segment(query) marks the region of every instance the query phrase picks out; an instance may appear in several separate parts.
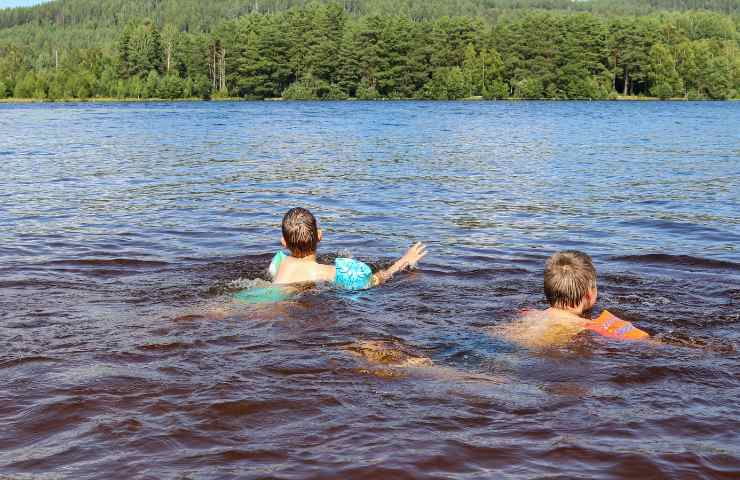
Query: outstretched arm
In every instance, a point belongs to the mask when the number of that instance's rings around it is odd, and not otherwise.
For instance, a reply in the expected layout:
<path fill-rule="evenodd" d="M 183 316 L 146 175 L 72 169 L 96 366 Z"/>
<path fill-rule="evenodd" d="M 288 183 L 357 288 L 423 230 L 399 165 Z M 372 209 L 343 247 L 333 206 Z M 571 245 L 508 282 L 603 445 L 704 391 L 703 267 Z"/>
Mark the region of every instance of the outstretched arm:
<path fill-rule="evenodd" d="M 426 256 L 426 246 L 420 242 L 409 248 L 405 255 L 388 268 L 377 272 L 373 275 L 372 282 L 372 287 L 380 285 L 388 281 L 397 273 L 410 267 L 414 268 L 418 262 Z"/>

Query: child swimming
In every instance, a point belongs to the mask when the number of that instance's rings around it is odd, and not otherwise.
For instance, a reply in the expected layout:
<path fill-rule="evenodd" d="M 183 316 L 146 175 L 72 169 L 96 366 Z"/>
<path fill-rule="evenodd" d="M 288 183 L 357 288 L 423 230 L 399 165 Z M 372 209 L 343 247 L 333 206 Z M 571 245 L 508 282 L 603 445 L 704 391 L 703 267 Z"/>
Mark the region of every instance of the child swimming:
<path fill-rule="evenodd" d="M 323 238 L 323 232 L 318 227 L 316 219 L 309 210 L 298 207 L 288 211 L 283 218 L 281 244 L 291 252 L 289 257 L 280 251 L 274 258 L 270 268 L 274 283 L 280 285 L 310 282 L 333 282 L 338 285 L 350 289 L 362 289 L 377 286 L 389 280 L 397 273 L 408 268 L 414 268 L 426 254 L 426 246 L 421 243 L 414 244 L 401 258 L 388 268 L 373 274 L 369 266 L 359 261 L 347 258 L 337 258 L 334 265 L 318 264 L 316 257 L 318 244 Z"/>
<path fill-rule="evenodd" d="M 550 307 L 543 311 L 526 312 L 520 320 L 504 326 L 490 328 L 491 333 L 503 336 L 528 347 L 539 348 L 567 343 L 580 333 L 586 331 L 591 331 L 602 336 L 620 340 L 643 340 L 650 337 L 647 333 L 616 317 L 606 310 L 595 320 L 591 320 L 591 311 L 596 302 L 598 292 L 596 283 L 597 275 L 591 259 L 587 254 L 577 251 L 563 251 L 555 254 L 547 260 L 544 275 L 544 291 Z"/>
<path fill-rule="evenodd" d="M 466 372 L 453 368 L 437 365 L 424 353 L 398 340 L 362 340 L 346 346 L 343 348 L 366 365 L 355 370 L 357 373 L 377 376 L 383 378 L 402 378 L 413 374 L 437 380 L 456 381 L 493 382 L 497 384 L 508 383 L 508 380 L 500 375 L 494 375 Z"/>
<path fill-rule="evenodd" d="M 388 268 L 375 273 L 364 263 L 348 258 L 337 258 L 333 265 L 320 264 L 317 260 L 316 255 L 319 242 L 324 238 L 313 214 L 305 208 L 293 208 L 285 214 L 282 223 L 282 245 L 289 250 L 290 255 L 286 255 L 283 251 L 276 253 L 268 269 L 274 284 L 283 288 L 256 289 L 239 292 L 235 300 L 250 303 L 260 303 L 266 301 L 278 301 L 286 299 L 294 285 L 312 283 L 332 283 L 347 290 L 361 290 L 377 286 L 391 279 L 396 273 L 409 268 L 414 268 L 426 254 L 426 246 L 421 243 L 413 245 L 406 254 Z"/>

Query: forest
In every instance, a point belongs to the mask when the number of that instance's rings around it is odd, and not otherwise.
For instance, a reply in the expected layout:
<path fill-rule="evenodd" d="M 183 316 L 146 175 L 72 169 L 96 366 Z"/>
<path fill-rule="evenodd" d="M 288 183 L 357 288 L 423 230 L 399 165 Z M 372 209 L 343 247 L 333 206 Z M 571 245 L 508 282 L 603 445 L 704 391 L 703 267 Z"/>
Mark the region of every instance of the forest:
<path fill-rule="evenodd" d="M 609 99 L 624 96 L 695 99 L 740 98 L 740 0 L 345 0 L 341 1 L 259 0 L 59 0 L 33 7 L 0 10 L 0 98 L 59 100 L 102 98 L 136 99 L 221 98 L 267 99 L 427 99 L 450 100 L 476 97 L 487 99 Z"/>

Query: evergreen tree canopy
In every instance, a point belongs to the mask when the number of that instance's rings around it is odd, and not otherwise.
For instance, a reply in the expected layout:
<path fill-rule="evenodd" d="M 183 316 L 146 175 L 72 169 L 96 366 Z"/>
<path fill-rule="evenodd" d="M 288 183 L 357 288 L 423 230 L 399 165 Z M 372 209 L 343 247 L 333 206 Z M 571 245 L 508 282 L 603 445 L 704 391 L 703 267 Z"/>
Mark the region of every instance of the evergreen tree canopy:
<path fill-rule="evenodd" d="M 360 0 L 323 1 L 313 0 L 59 0 L 32 7 L 0 10 L 0 96 L 47 99 L 104 97 L 163 98 L 230 96 L 257 99 L 283 96 L 296 99 L 391 98 L 457 99 L 466 97 L 501 98 L 607 98 L 619 95 L 721 99 L 740 97 L 740 0 Z"/>

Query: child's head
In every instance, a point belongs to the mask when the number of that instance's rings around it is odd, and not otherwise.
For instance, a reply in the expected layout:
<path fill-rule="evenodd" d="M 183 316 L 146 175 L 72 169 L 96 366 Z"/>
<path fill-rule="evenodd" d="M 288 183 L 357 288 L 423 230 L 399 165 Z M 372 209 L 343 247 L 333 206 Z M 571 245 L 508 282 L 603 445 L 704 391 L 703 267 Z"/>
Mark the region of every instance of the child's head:
<path fill-rule="evenodd" d="M 596 280 L 596 272 L 591 259 L 587 254 L 577 251 L 561 251 L 549 258 L 546 264 L 544 276 L 544 291 L 550 306 L 554 308 L 575 310 L 579 313 L 591 309 L 595 303 L 597 295 Z"/>
<path fill-rule="evenodd" d="M 286 213 L 282 222 L 282 244 L 290 250 L 292 256 L 298 258 L 303 258 L 315 254 L 322 235 L 321 231 L 318 229 L 316 220 L 312 213 L 306 209 L 302 208 L 293 208 Z"/>

